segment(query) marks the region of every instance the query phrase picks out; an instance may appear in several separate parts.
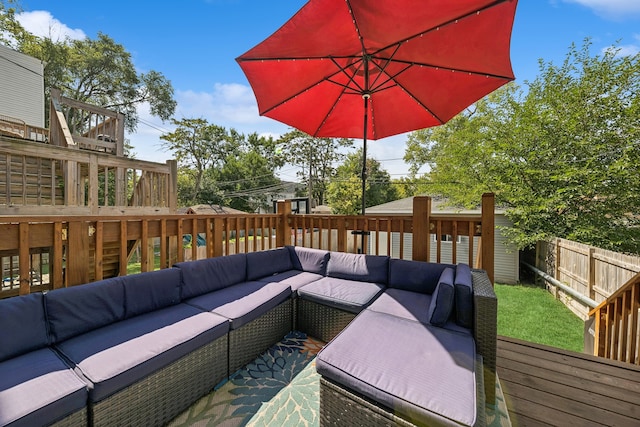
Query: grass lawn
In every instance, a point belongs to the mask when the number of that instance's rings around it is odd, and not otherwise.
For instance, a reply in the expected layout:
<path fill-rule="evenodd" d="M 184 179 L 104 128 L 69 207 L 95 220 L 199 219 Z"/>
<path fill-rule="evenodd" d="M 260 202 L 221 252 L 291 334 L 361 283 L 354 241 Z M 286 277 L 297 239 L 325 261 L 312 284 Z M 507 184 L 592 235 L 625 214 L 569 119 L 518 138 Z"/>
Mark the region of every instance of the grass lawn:
<path fill-rule="evenodd" d="M 527 285 L 505 285 L 495 284 L 495 292 L 498 298 L 498 334 L 537 343 L 579 352 L 583 351 L 583 336 L 584 322 L 560 302 L 556 300 L 546 289 Z"/>

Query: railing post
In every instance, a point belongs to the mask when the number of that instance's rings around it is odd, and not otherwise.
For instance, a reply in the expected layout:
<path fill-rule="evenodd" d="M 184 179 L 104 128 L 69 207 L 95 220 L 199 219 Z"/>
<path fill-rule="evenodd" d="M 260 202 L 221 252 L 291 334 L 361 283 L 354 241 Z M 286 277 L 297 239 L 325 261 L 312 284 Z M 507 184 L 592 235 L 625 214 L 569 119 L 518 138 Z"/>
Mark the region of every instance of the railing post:
<path fill-rule="evenodd" d="M 99 211 L 99 193 L 98 164 L 98 156 L 94 154 L 90 155 L 89 170 L 89 183 L 88 206 L 90 209 L 92 215 L 98 215 Z M 108 180 L 108 178 L 105 173 L 105 180 Z"/>
<path fill-rule="evenodd" d="M 166 162 L 170 170 L 168 190 L 169 203 L 168 203 L 171 214 L 175 214 L 177 210 L 177 196 L 178 192 L 177 175 L 177 160 L 169 160 Z"/>
<path fill-rule="evenodd" d="M 88 223 L 81 221 L 73 221 L 68 223 L 68 241 L 67 266 L 68 286 L 84 284 L 89 282 L 89 236 L 89 227 Z"/>
<path fill-rule="evenodd" d="M 495 230 L 495 197 L 493 193 L 486 193 L 482 195 L 482 229 L 481 236 L 482 246 L 481 250 L 482 256 L 482 267 L 486 272 L 492 284 L 494 283 L 494 270 Z"/>
<path fill-rule="evenodd" d="M 20 279 L 19 292 L 20 295 L 25 295 L 30 293 L 31 278 L 30 271 L 31 266 L 29 240 L 29 223 L 25 222 L 19 222 L 19 281 Z"/>
<path fill-rule="evenodd" d="M 427 196 L 417 196 L 413 198 L 413 214 L 412 235 L 413 239 L 412 246 L 412 259 L 418 261 L 423 261 L 428 262 L 430 259 L 430 224 L 431 198 Z"/>
<path fill-rule="evenodd" d="M 291 244 L 291 228 L 289 222 L 289 217 L 291 214 L 291 200 L 279 200 L 277 203 L 277 212 L 279 216 L 277 225 L 276 244 L 277 247 L 283 247 Z"/>

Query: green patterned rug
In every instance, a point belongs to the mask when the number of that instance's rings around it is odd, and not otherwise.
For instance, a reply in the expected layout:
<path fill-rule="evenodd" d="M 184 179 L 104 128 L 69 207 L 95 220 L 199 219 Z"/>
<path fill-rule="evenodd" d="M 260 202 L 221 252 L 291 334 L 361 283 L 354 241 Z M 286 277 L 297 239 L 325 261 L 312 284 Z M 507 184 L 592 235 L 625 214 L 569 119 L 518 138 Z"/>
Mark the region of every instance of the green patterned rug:
<path fill-rule="evenodd" d="M 300 332 L 291 332 L 285 338 L 244 368 L 237 372 L 213 392 L 201 399 L 169 424 L 172 427 L 203 426 L 222 426 L 226 427 L 247 426 L 319 426 L 319 376 L 316 372 L 314 358 L 325 343 L 308 337 Z M 497 407 L 487 412 L 487 425 L 496 427 L 511 426 L 501 388 L 498 381 L 497 388 Z"/>

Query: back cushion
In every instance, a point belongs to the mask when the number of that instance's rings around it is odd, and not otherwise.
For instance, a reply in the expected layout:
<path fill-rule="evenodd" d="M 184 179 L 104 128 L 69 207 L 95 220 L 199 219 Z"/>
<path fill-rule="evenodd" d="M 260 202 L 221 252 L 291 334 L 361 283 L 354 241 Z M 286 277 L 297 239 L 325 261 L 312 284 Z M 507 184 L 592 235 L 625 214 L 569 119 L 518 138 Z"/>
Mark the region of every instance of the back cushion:
<path fill-rule="evenodd" d="M 328 251 L 317 249 L 292 246 L 287 246 L 287 248 L 290 252 L 292 264 L 294 269 L 307 272 L 318 274 L 325 276 L 328 262 L 330 258 L 330 252 Z"/>
<path fill-rule="evenodd" d="M 456 266 L 455 281 L 454 279 L 455 296 L 456 324 L 468 328 L 473 328 L 473 309 L 474 311 L 472 277 L 469 265 L 465 264 L 459 264 Z"/>
<path fill-rule="evenodd" d="M 327 276 L 351 280 L 364 281 L 383 284 L 388 284 L 389 258 L 385 256 L 377 256 L 369 255 L 332 252 L 329 261 L 327 269 Z"/>
<path fill-rule="evenodd" d="M 449 318 L 452 312 L 454 304 L 454 277 L 455 271 L 451 268 L 446 268 L 442 273 L 439 279 L 438 283 L 431 299 L 430 305 L 428 309 L 428 319 L 430 324 L 437 326 L 443 326 Z"/>
<path fill-rule="evenodd" d="M 433 263 L 395 259 L 390 259 L 389 264 L 389 287 L 393 288 L 426 294 L 433 294 L 438 283 L 438 280 L 445 268 L 451 268 L 455 266 L 449 264 Z"/>
<path fill-rule="evenodd" d="M 127 318 L 180 303 L 180 295 L 181 277 L 180 270 L 174 268 L 170 268 L 126 276 L 122 278 L 124 286 L 125 296 L 125 317 Z"/>
<path fill-rule="evenodd" d="M 81 334 L 118 321 L 123 319 L 125 314 L 125 299 L 122 278 L 116 277 L 83 285 L 54 290 L 45 294 L 45 306 L 51 335 L 53 342 L 57 343 Z"/>
<path fill-rule="evenodd" d="M 182 299 L 186 299 L 228 287 L 246 280 L 247 265 L 246 260 L 246 254 L 242 253 L 232 255 L 205 259 L 188 262 L 178 263 L 175 266 L 181 269 L 183 286 L 182 291 Z"/>
<path fill-rule="evenodd" d="M 40 292 L 27 295 L 0 300 L 0 362 L 25 353 L 42 348 L 48 345 L 48 340 L 43 303 L 43 296 Z"/>
<path fill-rule="evenodd" d="M 251 281 L 268 276 L 287 271 L 292 270 L 293 266 L 289 252 L 285 247 L 275 249 L 249 253 L 247 255 L 247 280 Z"/>

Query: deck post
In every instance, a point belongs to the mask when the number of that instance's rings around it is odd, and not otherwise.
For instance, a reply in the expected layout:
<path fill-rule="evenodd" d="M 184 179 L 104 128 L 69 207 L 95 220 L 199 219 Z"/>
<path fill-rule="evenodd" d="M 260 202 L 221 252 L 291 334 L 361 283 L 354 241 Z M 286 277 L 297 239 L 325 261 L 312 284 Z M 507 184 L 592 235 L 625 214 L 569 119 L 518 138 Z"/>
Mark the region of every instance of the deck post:
<path fill-rule="evenodd" d="M 493 193 L 486 193 L 482 195 L 482 224 L 481 239 L 482 243 L 481 252 L 482 267 L 486 272 L 492 284 L 494 283 L 494 270 L 495 230 L 495 197 Z"/>
<path fill-rule="evenodd" d="M 279 215 L 276 232 L 276 247 L 283 247 L 291 244 L 291 227 L 289 223 L 289 217 L 291 214 L 291 200 L 279 200 L 277 203 L 277 212 Z"/>
<path fill-rule="evenodd" d="M 71 286 L 83 284 L 89 282 L 89 250 L 90 246 L 89 241 L 89 223 L 82 221 L 70 221 L 68 224 L 68 254 L 74 254 L 67 257 L 67 263 L 68 285 Z"/>
<path fill-rule="evenodd" d="M 412 259 L 418 261 L 423 261 L 428 262 L 430 259 L 430 224 L 431 198 L 427 196 L 417 196 L 413 198 L 413 227 L 412 234 L 413 238 L 412 247 Z"/>

